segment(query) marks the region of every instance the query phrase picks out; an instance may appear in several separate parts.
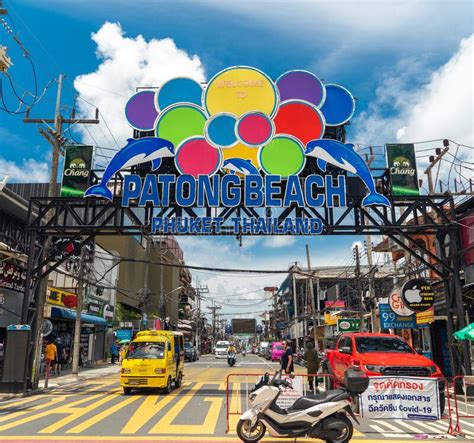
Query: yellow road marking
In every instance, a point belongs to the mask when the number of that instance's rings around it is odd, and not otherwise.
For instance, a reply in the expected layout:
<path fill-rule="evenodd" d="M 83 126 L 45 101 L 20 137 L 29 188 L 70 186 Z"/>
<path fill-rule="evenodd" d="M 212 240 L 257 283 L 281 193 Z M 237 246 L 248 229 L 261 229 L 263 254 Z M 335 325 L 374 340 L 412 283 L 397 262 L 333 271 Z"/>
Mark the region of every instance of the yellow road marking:
<path fill-rule="evenodd" d="M 71 429 L 65 432 L 68 434 L 71 433 L 79 433 L 84 431 L 105 418 L 106 418 L 124 407 L 139 399 L 139 396 L 130 397 L 115 405 L 94 416 L 80 424 Z"/>
<path fill-rule="evenodd" d="M 33 411 L 45 408 L 58 403 L 65 401 L 68 396 L 64 395 L 56 398 L 51 398 L 49 402 L 39 404 L 21 411 L 12 412 L 4 416 L 0 417 L 0 423 L 19 417 L 26 415 Z"/>
<path fill-rule="evenodd" d="M 240 383 L 233 383 L 232 386 L 231 396 L 229 406 L 229 413 L 242 413 L 241 406 L 241 395 L 240 391 L 241 385 Z M 229 435 L 236 435 L 236 430 L 237 424 L 240 418 L 240 415 L 229 415 Z"/>
<path fill-rule="evenodd" d="M 67 416 L 62 419 L 57 421 L 38 432 L 39 433 L 52 433 L 71 423 L 73 421 L 92 411 L 96 408 L 105 404 L 116 398 L 121 390 L 121 387 L 113 390 L 103 398 L 100 399 L 90 405 L 83 407 L 73 407 L 73 405 L 68 405 L 56 408 L 46 412 L 49 414 L 67 414 Z M 89 400 L 98 396 L 93 396 L 93 397 L 87 399 Z M 102 394 L 97 395 L 102 397 Z"/>

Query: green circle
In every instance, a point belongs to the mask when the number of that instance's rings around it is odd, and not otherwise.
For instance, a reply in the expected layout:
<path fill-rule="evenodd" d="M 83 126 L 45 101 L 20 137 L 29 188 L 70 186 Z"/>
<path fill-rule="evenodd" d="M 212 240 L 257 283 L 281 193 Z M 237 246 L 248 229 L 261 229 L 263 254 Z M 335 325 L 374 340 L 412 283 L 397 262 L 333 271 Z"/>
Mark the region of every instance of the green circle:
<path fill-rule="evenodd" d="M 190 105 L 173 105 L 164 110 L 159 117 L 156 124 L 156 136 L 170 141 L 176 149 L 180 143 L 186 139 L 193 136 L 203 136 L 206 119 L 206 115 L 202 109 L 196 106 Z"/>
<path fill-rule="evenodd" d="M 303 147 L 299 141 L 293 137 L 284 135 L 274 137 L 270 143 L 261 148 L 259 158 L 262 169 L 269 175 L 278 175 L 282 177 L 286 177 L 299 174 L 305 165 L 305 157 Z"/>

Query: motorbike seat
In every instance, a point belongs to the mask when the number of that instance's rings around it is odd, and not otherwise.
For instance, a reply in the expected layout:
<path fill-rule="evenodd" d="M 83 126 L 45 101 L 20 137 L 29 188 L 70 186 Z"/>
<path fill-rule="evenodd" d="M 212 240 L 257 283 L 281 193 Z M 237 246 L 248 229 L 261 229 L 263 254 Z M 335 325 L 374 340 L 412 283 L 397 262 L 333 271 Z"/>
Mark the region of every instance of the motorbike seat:
<path fill-rule="evenodd" d="M 332 390 L 323 392 L 318 394 L 301 397 L 297 399 L 289 409 L 290 410 L 303 410 L 323 403 L 332 402 L 348 399 L 352 395 L 345 390 L 341 389 Z"/>

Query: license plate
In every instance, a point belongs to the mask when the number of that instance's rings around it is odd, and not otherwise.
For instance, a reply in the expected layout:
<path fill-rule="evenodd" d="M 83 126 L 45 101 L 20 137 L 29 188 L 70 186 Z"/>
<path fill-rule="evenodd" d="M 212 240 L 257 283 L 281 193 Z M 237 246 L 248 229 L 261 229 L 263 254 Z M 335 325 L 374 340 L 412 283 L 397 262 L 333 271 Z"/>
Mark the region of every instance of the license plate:
<path fill-rule="evenodd" d="M 130 380 L 129 379 L 128 384 L 133 385 L 138 385 L 139 383 L 139 381 L 137 380 Z"/>

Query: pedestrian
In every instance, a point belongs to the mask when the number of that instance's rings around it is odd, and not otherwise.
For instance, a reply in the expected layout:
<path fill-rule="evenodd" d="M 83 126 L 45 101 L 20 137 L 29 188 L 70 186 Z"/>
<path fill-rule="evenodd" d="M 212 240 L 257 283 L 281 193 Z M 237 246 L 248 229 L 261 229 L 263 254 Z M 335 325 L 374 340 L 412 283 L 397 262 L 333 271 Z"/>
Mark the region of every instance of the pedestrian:
<path fill-rule="evenodd" d="M 45 370 L 46 372 L 46 376 L 49 377 L 51 368 L 53 365 L 53 372 L 54 370 L 54 363 L 57 359 L 57 348 L 53 341 L 49 341 L 45 349 L 45 354 L 46 366 Z"/>
<path fill-rule="evenodd" d="M 113 341 L 111 347 L 111 364 L 115 364 L 115 361 L 119 354 L 119 350 L 118 343 L 119 342 Z"/>
<path fill-rule="evenodd" d="M 281 369 L 287 374 L 292 374 L 294 371 L 293 355 L 293 351 L 291 346 L 291 342 L 287 339 L 284 343 L 284 347 L 285 351 L 283 355 L 282 353 L 281 360 Z"/>
<path fill-rule="evenodd" d="M 66 352 L 65 347 L 62 343 L 61 339 L 59 337 L 56 339 L 57 357 L 55 367 L 55 371 L 56 375 L 60 375 L 61 373 L 61 368 L 62 364 L 66 362 Z"/>
<path fill-rule="evenodd" d="M 318 353 L 314 347 L 313 342 L 308 342 L 306 345 L 306 351 L 304 354 L 304 358 L 306 362 L 307 366 L 307 370 L 309 387 L 310 391 L 314 391 L 314 387 L 317 393 L 318 391 L 318 378 L 308 374 L 316 374 L 319 369 L 320 363 Z"/>

